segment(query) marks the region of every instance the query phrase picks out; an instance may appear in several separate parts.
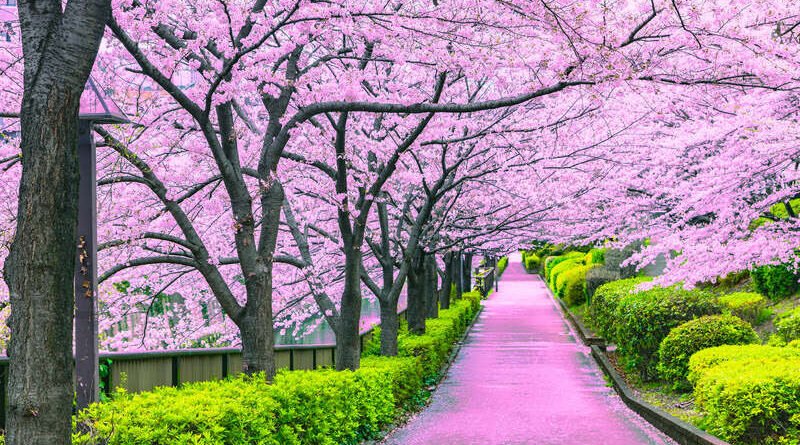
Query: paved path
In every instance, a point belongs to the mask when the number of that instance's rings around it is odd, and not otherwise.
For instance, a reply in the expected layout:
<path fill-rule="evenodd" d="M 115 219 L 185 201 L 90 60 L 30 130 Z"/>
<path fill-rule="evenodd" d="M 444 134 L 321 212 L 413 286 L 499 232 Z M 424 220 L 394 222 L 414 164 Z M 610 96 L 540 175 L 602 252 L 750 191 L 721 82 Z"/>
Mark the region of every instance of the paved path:
<path fill-rule="evenodd" d="M 588 348 L 576 343 L 574 337 L 540 278 L 524 273 L 519 256 L 515 254 L 500 283 L 500 290 L 489 299 L 445 379 L 432 397 L 431 404 L 404 427 L 390 435 L 384 443 L 392 445 L 583 445 L 674 444 L 670 440 L 627 408 L 605 383 L 602 373 L 590 356 Z"/>

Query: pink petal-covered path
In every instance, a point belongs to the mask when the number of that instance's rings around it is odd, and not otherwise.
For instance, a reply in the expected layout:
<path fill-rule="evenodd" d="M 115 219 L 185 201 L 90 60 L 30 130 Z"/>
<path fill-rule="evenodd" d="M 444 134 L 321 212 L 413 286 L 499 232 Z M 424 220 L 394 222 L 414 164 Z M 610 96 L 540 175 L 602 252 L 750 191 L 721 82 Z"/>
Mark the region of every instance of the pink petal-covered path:
<path fill-rule="evenodd" d="M 530 445 L 583 444 L 592 445 L 669 444 L 673 442 L 626 407 L 605 381 L 601 372 L 589 354 L 588 348 L 578 344 L 540 278 L 525 273 L 518 255 L 514 255 L 500 283 L 500 291 L 490 297 L 444 380 L 432 397 L 430 405 L 403 427 L 391 434 L 384 443 L 392 445 Z"/>

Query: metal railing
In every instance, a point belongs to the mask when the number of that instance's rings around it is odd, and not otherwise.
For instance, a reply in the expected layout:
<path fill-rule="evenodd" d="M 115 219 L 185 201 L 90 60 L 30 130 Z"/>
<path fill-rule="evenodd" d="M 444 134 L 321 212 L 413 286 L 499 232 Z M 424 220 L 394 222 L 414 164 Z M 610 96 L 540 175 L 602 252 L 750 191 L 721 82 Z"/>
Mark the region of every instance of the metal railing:
<path fill-rule="evenodd" d="M 483 298 L 487 297 L 489 293 L 493 288 L 497 291 L 496 268 L 494 267 L 490 267 L 488 268 L 477 268 L 474 273 L 475 283 L 473 290 L 478 290 Z"/>

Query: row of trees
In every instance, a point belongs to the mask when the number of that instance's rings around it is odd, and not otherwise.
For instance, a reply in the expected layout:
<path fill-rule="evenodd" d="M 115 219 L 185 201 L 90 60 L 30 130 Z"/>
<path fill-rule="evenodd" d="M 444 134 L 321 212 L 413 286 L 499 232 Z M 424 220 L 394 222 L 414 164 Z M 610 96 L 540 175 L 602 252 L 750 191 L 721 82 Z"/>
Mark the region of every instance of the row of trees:
<path fill-rule="evenodd" d="M 108 349 L 179 347 L 199 340 L 242 344 L 245 372 L 275 374 L 273 326 L 291 328 L 320 313 L 336 333 L 338 369 L 358 368 L 361 303 L 366 295 L 381 304 L 382 354 L 397 354 L 397 303 L 407 287 L 410 331 L 420 333 L 439 302 L 446 307 L 458 252 L 475 248 L 502 253 L 529 239 L 587 240 L 650 236 L 660 248 L 676 248 L 670 237 L 701 209 L 720 222 L 733 201 L 690 193 L 718 178 L 725 159 L 748 159 L 746 136 L 756 122 L 772 115 L 761 142 L 787 148 L 792 115 L 780 111 L 793 100 L 796 53 L 783 39 L 793 32 L 792 12 L 778 2 L 566 2 L 459 0 L 424 2 L 316 2 L 308 0 L 152 2 L 115 2 L 109 18 L 100 5 L 89 5 L 108 27 L 94 74 L 135 121 L 134 126 L 97 128 L 101 142 L 99 190 L 102 290 Z M 55 105 L 49 115 L 24 106 L 37 76 L 36 61 L 13 44 L 0 51 L 0 96 L 13 112 L 21 104 L 22 143 L 13 139 L 3 143 L 5 238 L 13 242 L 5 273 L 11 297 L 11 353 L 13 361 L 9 395 L 9 443 L 67 443 L 69 430 L 71 326 L 71 280 L 74 242 L 75 154 L 68 146 L 74 132 L 49 131 L 76 116 L 77 102 L 65 113 Z M 27 271 L 61 271 L 33 299 Z M 135 333 L 110 327 L 135 312 L 145 327 Z M 182 295 L 181 313 L 155 310 L 174 292 Z M 68 30 L 72 1 L 54 6 L 53 15 Z M 19 16 L 23 43 L 38 25 L 27 22 L 23 4 Z M 748 190 L 780 194 L 771 184 L 757 178 Z M 766 196 L 756 201 L 734 186 L 750 210 L 770 201 Z M 24 237 L 46 229 L 58 234 L 45 243 Z M 46 169 L 36 158 L 38 146 L 50 147 Z M 34 385 L 25 377 L 62 366 Z M 709 249 L 700 231 L 694 235 L 692 249 Z M 46 71 L 56 79 L 72 74 L 73 67 Z M 771 178 L 754 163 L 746 177 Z M 57 136 L 59 143 L 25 138 L 33 134 Z M 69 207 L 29 200 L 44 195 Z M 56 165 L 56 152 L 72 156 Z M 716 194 L 731 190 L 717 181 Z M 37 193 L 51 188 L 67 195 Z"/>

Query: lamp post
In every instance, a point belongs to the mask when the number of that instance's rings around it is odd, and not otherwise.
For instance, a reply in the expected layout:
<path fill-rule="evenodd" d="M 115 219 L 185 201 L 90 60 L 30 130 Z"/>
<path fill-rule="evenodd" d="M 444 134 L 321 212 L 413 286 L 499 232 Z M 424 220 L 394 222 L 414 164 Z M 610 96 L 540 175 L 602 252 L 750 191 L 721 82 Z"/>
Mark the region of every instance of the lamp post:
<path fill-rule="evenodd" d="M 77 258 L 75 276 L 75 365 L 77 406 L 80 410 L 99 399 L 99 369 L 97 305 L 97 226 L 96 191 L 96 148 L 93 136 L 93 124 L 122 124 L 130 122 L 121 110 L 97 85 L 94 80 L 90 77 L 81 96 L 79 113 L 78 146 L 80 179 L 79 185 Z"/>

